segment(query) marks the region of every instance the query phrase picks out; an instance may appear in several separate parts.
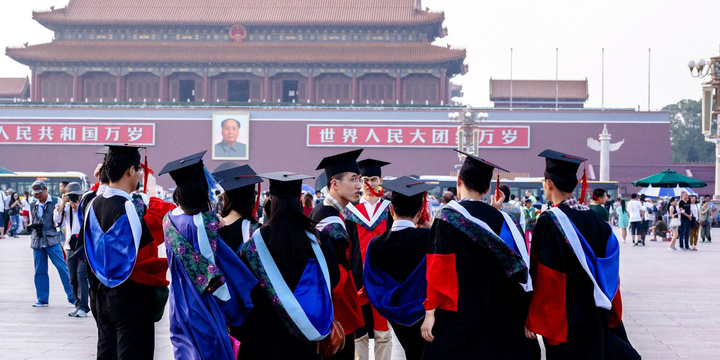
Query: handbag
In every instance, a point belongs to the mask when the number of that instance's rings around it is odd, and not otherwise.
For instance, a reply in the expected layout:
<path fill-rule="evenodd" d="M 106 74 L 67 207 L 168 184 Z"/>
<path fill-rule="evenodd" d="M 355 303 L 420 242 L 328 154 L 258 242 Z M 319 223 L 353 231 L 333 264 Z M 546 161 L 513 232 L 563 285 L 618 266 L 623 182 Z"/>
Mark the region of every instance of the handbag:
<path fill-rule="evenodd" d="M 236 359 L 238 358 L 239 350 L 239 348 L 241 344 L 242 343 L 231 335 L 229 333 L 228 335 L 235 358 Z"/>
<path fill-rule="evenodd" d="M 705 227 L 710 223 L 706 220 L 703 220 L 701 222 L 700 220 L 700 225 L 701 227 Z"/>
<path fill-rule="evenodd" d="M 697 219 L 693 216 L 692 215 L 690 227 L 694 230 L 699 228 L 699 223 Z"/>
<path fill-rule="evenodd" d="M 681 220 L 678 218 L 672 218 L 670 222 L 670 226 L 673 227 L 680 227 L 681 225 Z"/>
<path fill-rule="evenodd" d="M 162 319 L 168 299 L 169 295 L 169 291 L 168 287 L 153 286 L 152 301 L 152 309 L 153 321 L 156 322 L 160 321 Z"/>
<path fill-rule="evenodd" d="M 334 318 L 332 325 L 330 333 L 325 339 L 318 341 L 318 345 L 317 351 L 321 356 L 323 358 L 329 357 L 335 354 L 340 350 L 344 348 L 345 344 L 345 333 L 341 323 Z"/>

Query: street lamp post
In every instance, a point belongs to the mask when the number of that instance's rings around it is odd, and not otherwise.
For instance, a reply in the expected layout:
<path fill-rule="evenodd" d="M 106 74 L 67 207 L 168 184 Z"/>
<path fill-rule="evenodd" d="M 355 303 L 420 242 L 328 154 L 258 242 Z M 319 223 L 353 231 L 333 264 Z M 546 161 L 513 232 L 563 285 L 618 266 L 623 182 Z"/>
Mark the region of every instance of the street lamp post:
<path fill-rule="evenodd" d="M 713 109 L 711 116 L 717 119 L 720 112 L 720 56 L 710 58 L 709 64 L 705 59 L 701 59 L 696 62 L 691 60 L 688 65 L 691 75 L 696 78 L 703 78 L 710 76 L 711 80 L 703 85 L 709 85 L 713 88 L 716 105 Z M 716 136 L 706 135 L 706 141 L 714 143 L 716 147 L 715 152 L 715 186 L 713 198 L 713 202 L 717 203 L 720 202 L 720 122 L 716 128 Z"/>
<path fill-rule="evenodd" d="M 457 129 L 457 135 L 458 150 L 475 156 L 480 155 L 478 154 L 479 138 L 479 125 L 488 119 L 488 114 L 484 112 L 474 112 L 467 108 L 461 112 L 452 112 L 448 114 L 449 118 L 454 121 L 460 123 Z M 465 155 L 459 153 L 459 159 L 464 161 Z"/>

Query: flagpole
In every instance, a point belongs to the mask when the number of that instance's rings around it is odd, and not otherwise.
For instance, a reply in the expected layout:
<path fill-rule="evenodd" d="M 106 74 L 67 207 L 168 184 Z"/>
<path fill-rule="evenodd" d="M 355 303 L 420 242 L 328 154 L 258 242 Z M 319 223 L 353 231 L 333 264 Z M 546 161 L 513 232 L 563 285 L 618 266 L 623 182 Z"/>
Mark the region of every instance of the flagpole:
<path fill-rule="evenodd" d="M 511 111 L 513 107 L 513 48 L 511 48 L 510 51 L 510 100 L 509 107 Z"/>
<path fill-rule="evenodd" d="M 648 51 L 648 103 L 647 107 L 648 111 L 650 111 L 650 107 L 651 83 L 651 48 L 649 48 Z"/>
<path fill-rule="evenodd" d="M 558 48 L 556 48 L 556 98 L 555 104 L 556 112 L 558 109 L 558 103 L 559 93 L 558 74 Z"/>
<path fill-rule="evenodd" d="M 601 97 L 601 109 L 604 110 L 604 52 L 604 48 L 602 48 L 602 72 L 601 79 L 602 84 Z"/>

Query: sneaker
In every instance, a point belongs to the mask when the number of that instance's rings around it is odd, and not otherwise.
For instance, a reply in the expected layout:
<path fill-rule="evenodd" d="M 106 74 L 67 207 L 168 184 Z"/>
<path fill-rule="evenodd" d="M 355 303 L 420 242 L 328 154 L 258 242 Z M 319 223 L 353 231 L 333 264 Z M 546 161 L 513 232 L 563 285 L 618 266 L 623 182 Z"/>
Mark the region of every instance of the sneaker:
<path fill-rule="evenodd" d="M 75 316 L 75 317 L 84 318 L 88 316 L 88 313 L 85 311 L 81 309 L 79 310 L 78 310 Z"/>
<path fill-rule="evenodd" d="M 31 306 L 36 307 L 48 307 L 48 303 L 44 303 L 39 301 L 35 303 Z"/>
<path fill-rule="evenodd" d="M 677 251 L 677 248 L 673 247 L 668 247 L 668 250 L 673 251 Z"/>
<path fill-rule="evenodd" d="M 73 311 L 69 313 L 68 312 L 68 316 L 73 317 L 75 317 L 79 310 L 77 309 Z"/>

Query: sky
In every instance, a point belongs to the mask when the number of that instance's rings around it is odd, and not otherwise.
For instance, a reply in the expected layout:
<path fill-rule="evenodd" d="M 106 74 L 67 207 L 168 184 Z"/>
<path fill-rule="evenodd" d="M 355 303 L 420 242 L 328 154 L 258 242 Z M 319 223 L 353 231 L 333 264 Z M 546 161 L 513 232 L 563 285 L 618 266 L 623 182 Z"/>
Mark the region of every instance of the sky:
<path fill-rule="evenodd" d="M 462 102 L 479 107 L 490 107 L 493 103 L 489 99 L 489 79 L 510 79 L 512 47 L 512 79 L 556 79 L 556 48 L 559 80 L 588 80 L 590 97 L 585 105 L 591 108 L 638 108 L 654 110 L 683 99 L 699 99 L 702 80 L 691 77 L 687 65 L 688 61 L 720 56 L 720 38 L 716 29 L 710 25 L 713 14 L 720 14 L 720 0 L 698 0 L 690 2 L 663 0 L 609 0 L 599 1 L 553 0 L 542 1 L 532 0 L 498 1 L 476 0 L 423 0 L 421 5 L 435 11 L 444 11 L 449 35 L 437 41 L 437 45 L 467 49 L 468 74 L 453 78 L 453 82 L 463 85 L 465 96 Z M 47 10 L 51 5 L 60 8 L 67 4 L 68 0 L 29 0 L 6 2 L 0 15 L 0 45 L 4 48 L 8 46 L 20 46 L 24 43 L 36 44 L 52 41 L 53 33 L 31 19 L 32 10 Z M 3 55 L 0 59 L 0 77 L 29 77 L 29 68 Z M 604 47 L 604 99 L 603 101 L 602 51 Z"/>

